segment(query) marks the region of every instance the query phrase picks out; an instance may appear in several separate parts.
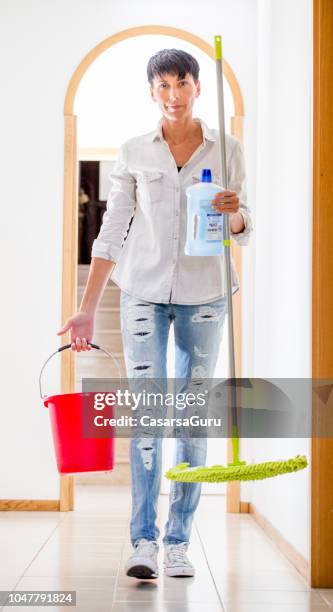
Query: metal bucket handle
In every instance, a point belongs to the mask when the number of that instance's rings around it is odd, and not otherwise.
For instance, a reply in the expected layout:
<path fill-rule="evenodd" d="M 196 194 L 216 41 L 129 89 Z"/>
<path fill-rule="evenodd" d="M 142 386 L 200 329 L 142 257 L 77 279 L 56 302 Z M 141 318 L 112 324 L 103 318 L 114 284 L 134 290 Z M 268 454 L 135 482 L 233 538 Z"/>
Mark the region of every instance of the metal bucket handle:
<path fill-rule="evenodd" d="M 39 377 L 39 386 L 40 396 L 42 400 L 46 397 L 47 397 L 47 395 L 43 395 L 42 392 L 41 379 L 43 371 L 46 365 L 54 355 L 61 352 L 66 349 L 71 348 L 72 344 L 68 344 L 61 347 L 51 354 L 42 366 Z M 116 365 L 118 371 L 120 382 L 122 378 L 121 376 L 121 372 L 119 364 L 115 357 L 110 353 L 96 344 L 89 342 L 87 343 L 93 348 L 100 350 L 112 359 Z"/>

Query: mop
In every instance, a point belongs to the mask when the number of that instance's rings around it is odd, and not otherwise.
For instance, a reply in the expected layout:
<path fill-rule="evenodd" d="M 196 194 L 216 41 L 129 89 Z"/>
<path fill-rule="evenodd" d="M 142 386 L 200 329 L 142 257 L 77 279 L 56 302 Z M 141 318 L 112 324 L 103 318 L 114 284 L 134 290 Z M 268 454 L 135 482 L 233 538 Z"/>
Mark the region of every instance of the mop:
<path fill-rule="evenodd" d="M 239 438 L 237 416 L 237 400 L 235 362 L 231 276 L 230 242 L 230 230 L 229 215 L 225 214 L 224 239 L 227 285 L 229 364 L 231 380 L 231 390 L 232 428 L 231 435 L 233 460 L 225 466 L 217 464 L 209 467 L 203 466 L 190 467 L 190 463 L 181 463 L 167 471 L 165 475 L 169 480 L 184 482 L 214 482 L 260 480 L 304 469 L 308 465 L 306 455 L 297 455 L 289 460 L 270 461 L 254 464 L 248 464 L 239 458 Z M 222 173 L 223 185 L 228 189 L 226 161 L 223 82 L 222 63 L 222 36 L 214 36 L 217 82 L 220 148 L 220 162 Z"/>

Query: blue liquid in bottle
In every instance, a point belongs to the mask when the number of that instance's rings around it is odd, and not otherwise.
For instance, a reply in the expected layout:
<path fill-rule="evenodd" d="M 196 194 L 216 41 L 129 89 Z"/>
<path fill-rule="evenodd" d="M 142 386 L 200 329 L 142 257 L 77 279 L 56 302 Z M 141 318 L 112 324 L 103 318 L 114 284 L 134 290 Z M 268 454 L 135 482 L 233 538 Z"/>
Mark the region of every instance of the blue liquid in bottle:
<path fill-rule="evenodd" d="M 185 254 L 192 256 L 220 255 L 224 253 L 223 239 L 224 223 L 224 214 L 218 212 L 212 208 L 212 201 L 217 193 L 224 189 L 212 182 L 211 173 L 211 169 L 203 169 L 201 173 L 201 182 L 190 186 L 186 189 L 187 201 L 187 232 L 185 248 Z"/>

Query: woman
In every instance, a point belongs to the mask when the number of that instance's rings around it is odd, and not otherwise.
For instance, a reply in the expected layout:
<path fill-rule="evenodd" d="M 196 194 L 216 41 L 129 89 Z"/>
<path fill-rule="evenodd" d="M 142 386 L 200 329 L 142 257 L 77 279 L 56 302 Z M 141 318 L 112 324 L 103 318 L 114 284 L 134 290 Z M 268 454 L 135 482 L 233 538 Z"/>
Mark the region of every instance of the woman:
<path fill-rule="evenodd" d="M 121 288 L 121 325 L 127 373 L 130 379 L 155 378 L 167 380 L 166 357 L 169 328 L 172 321 L 174 326 L 176 363 L 175 379 L 213 378 L 220 343 L 227 302 L 224 287 L 224 272 L 222 258 L 218 256 L 185 256 L 184 249 L 186 234 L 186 187 L 199 179 L 202 168 L 211 168 L 214 183 L 222 184 L 219 169 L 219 144 L 217 131 L 208 128 L 202 120 L 192 116 L 194 101 L 200 94 L 199 65 L 195 58 L 182 50 L 164 49 L 149 59 L 147 70 L 151 97 L 158 105 L 162 115 L 156 130 L 128 141 L 122 145 L 116 166 L 111 175 L 112 184 L 101 230 L 93 245 L 89 275 L 79 312 L 68 320 L 58 334 L 70 331 L 73 351 L 90 350 L 88 342 L 93 340 L 95 312 L 109 277 Z M 127 575 L 142 578 L 158 577 L 157 557 L 159 529 L 155 524 L 161 472 L 161 438 L 133 438 L 131 443 L 132 497 L 131 540 L 134 550 L 125 567 Z M 186 555 L 194 513 L 199 501 L 201 485 L 197 483 L 173 483 L 171 487 L 169 514 L 163 541 L 165 546 L 164 567 L 168 576 L 193 576 L 196 571 Z M 250 211 L 246 204 L 244 159 L 240 142 L 226 134 L 226 147 L 229 190 L 218 193 L 212 202 L 212 208 L 230 215 L 230 232 L 239 245 L 247 245 L 252 228 Z M 204 465 L 206 457 L 206 438 L 176 439 L 176 463 L 187 461 L 192 465 Z M 237 274 L 232 263 L 233 293 L 239 289 Z M 126 233 L 135 209 L 135 215 L 127 238 Z"/>

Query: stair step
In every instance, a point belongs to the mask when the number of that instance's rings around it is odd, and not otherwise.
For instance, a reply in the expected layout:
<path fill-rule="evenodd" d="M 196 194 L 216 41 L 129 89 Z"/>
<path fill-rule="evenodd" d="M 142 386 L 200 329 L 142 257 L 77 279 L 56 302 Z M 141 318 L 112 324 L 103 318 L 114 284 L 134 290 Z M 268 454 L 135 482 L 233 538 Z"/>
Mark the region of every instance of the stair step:
<path fill-rule="evenodd" d="M 119 308 L 115 307 L 107 307 L 103 308 L 98 308 L 95 318 L 95 331 L 103 331 L 104 329 L 111 330 L 120 330 L 120 317 Z"/>
<path fill-rule="evenodd" d="M 115 285 L 112 286 L 107 286 L 104 291 L 100 302 L 99 307 L 120 307 L 120 289 Z M 77 296 L 78 306 L 80 305 L 85 287 L 85 284 L 78 286 Z"/>
<path fill-rule="evenodd" d="M 114 354 L 118 354 L 123 355 L 123 349 L 122 336 L 120 330 L 97 330 L 94 335 L 94 342 L 106 350 Z"/>
<path fill-rule="evenodd" d="M 120 290 L 118 286 L 109 279 L 108 283 L 105 289 L 95 317 L 95 329 L 93 342 L 97 344 L 116 357 L 120 364 L 122 372 L 122 376 L 126 377 L 126 370 L 124 361 L 120 317 Z M 80 382 L 83 377 L 118 377 L 118 373 L 115 365 L 108 357 L 96 350 L 77 354 L 77 378 Z M 83 264 L 78 266 L 78 285 L 77 289 L 78 307 L 80 304 L 88 276 L 90 266 Z"/>
<path fill-rule="evenodd" d="M 77 284 L 80 285 L 85 285 L 86 282 L 88 277 L 90 265 L 88 264 L 79 264 L 77 268 Z M 117 285 L 110 279 L 107 281 L 113 286 L 117 287 Z"/>
<path fill-rule="evenodd" d="M 80 380 L 83 378 L 99 378 L 103 377 L 110 378 L 119 378 L 119 372 L 117 367 L 113 360 L 106 356 L 97 358 L 91 357 L 86 354 L 78 354 L 76 360 L 76 378 Z M 122 377 L 126 378 L 126 370 L 124 358 L 116 357 L 117 361 L 119 365 Z"/>
<path fill-rule="evenodd" d="M 77 281 L 78 285 L 80 285 L 85 284 L 88 277 L 90 265 L 88 264 L 79 264 L 77 268 Z"/>

